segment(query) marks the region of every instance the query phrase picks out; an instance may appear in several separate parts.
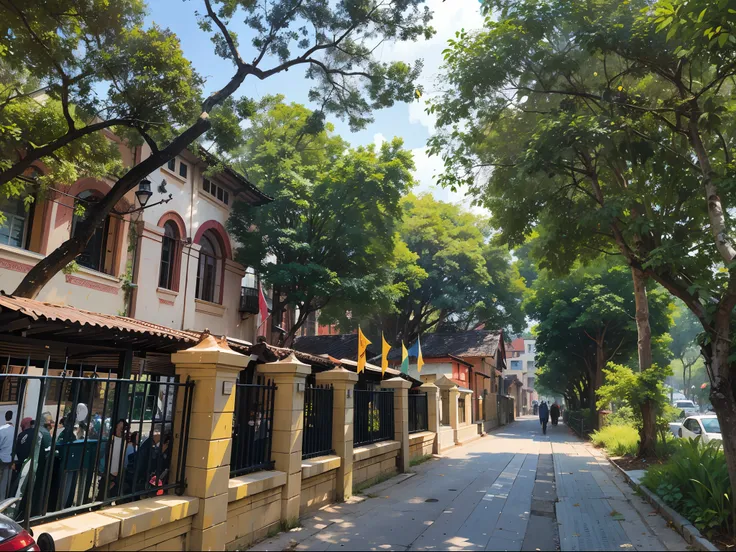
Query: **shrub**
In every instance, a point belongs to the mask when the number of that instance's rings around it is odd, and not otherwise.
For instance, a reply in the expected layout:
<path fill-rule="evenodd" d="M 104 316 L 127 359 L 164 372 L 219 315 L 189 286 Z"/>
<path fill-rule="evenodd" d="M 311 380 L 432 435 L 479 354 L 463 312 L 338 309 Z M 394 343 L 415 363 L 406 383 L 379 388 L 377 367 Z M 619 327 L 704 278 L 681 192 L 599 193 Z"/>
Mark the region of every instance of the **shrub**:
<path fill-rule="evenodd" d="M 592 433 L 591 438 L 592 442 L 597 446 L 601 446 L 605 448 L 609 454 L 617 456 L 630 455 L 636 455 L 638 450 L 639 438 L 638 431 L 633 427 L 629 425 L 609 425 L 601 429 Z"/>
<path fill-rule="evenodd" d="M 607 426 L 620 425 L 634 427 L 637 420 L 632 407 L 625 405 L 617 408 L 610 414 L 606 417 L 605 422 Z"/>
<path fill-rule="evenodd" d="M 678 439 L 674 445 L 674 451 L 669 461 L 663 465 L 650 468 L 645 475 L 641 483 L 657 494 L 670 506 L 690 520 L 698 529 L 711 536 L 715 531 L 733 535 L 733 525 L 731 499 L 731 492 L 727 468 L 720 441 L 713 441 L 707 444 L 702 444 L 699 438 L 694 440 L 686 439 Z"/>

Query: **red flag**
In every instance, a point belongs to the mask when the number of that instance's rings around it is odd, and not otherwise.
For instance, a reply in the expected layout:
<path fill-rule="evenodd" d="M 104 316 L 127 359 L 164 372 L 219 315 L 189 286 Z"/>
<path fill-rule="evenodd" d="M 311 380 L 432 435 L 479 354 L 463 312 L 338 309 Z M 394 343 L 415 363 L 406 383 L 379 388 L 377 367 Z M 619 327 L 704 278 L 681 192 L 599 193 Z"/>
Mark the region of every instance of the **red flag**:
<path fill-rule="evenodd" d="M 261 326 L 268 316 L 268 309 L 266 299 L 260 281 L 258 285 L 259 293 L 259 316 L 261 321 L 259 327 Z"/>

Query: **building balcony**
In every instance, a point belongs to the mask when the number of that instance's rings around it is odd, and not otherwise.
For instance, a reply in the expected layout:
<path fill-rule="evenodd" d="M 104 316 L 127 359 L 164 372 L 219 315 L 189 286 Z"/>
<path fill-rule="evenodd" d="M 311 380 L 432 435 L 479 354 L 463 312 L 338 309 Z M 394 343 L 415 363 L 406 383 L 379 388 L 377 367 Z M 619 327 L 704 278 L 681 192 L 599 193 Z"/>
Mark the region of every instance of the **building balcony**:
<path fill-rule="evenodd" d="M 256 314 L 259 312 L 258 289 L 257 288 L 241 287 L 240 305 L 239 310 L 242 313 Z"/>

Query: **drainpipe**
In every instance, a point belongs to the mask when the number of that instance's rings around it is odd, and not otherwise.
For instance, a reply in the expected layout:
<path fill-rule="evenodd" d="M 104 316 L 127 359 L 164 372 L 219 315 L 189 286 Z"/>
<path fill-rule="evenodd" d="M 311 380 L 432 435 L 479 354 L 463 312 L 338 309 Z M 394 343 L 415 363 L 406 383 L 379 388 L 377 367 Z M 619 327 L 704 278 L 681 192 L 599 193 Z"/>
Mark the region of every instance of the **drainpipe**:
<path fill-rule="evenodd" d="M 185 243 L 189 246 L 188 250 L 186 267 L 185 282 L 183 297 L 183 306 L 180 330 L 185 330 L 185 318 L 188 298 L 187 297 L 189 270 L 189 266 L 193 241 L 193 221 L 194 199 L 194 180 L 195 172 L 193 169 L 192 174 L 192 181 L 190 184 L 190 218 L 189 222 L 190 224 L 189 229 L 190 237 L 186 238 Z"/>
<path fill-rule="evenodd" d="M 132 258 L 130 292 L 128 297 L 127 314 L 130 318 L 135 318 L 138 285 L 137 284 L 139 277 L 139 264 L 138 259 L 142 237 L 142 233 L 136 227 L 136 241 L 133 245 Z M 141 146 L 136 146 L 134 153 L 134 166 L 141 162 Z M 131 219 L 130 224 L 138 226 L 143 212 L 139 211 L 135 223 Z M 129 242 L 129 247 L 132 245 Z M 130 227 L 129 234 L 130 236 Z"/>

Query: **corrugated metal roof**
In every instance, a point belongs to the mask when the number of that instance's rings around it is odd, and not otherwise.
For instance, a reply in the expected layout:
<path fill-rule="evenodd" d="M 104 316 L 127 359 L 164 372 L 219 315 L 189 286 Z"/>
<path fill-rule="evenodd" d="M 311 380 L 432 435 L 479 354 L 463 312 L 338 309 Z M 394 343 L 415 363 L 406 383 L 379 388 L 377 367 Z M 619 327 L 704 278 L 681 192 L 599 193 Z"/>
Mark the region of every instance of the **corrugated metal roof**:
<path fill-rule="evenodd" d="M 93 312 L 80 309 L 67 305 L 61 305 L 19 297 L 11 296 L 0 293 L 0 307 L 6 309 L 20 313 L 34 320 L 58 321 L 83 326 L 102 328 L 155 336 L 169 339 L 187 344 L 195 344 L 199 339 L 192 334 L 152 323 L 126 317 Z"/>

